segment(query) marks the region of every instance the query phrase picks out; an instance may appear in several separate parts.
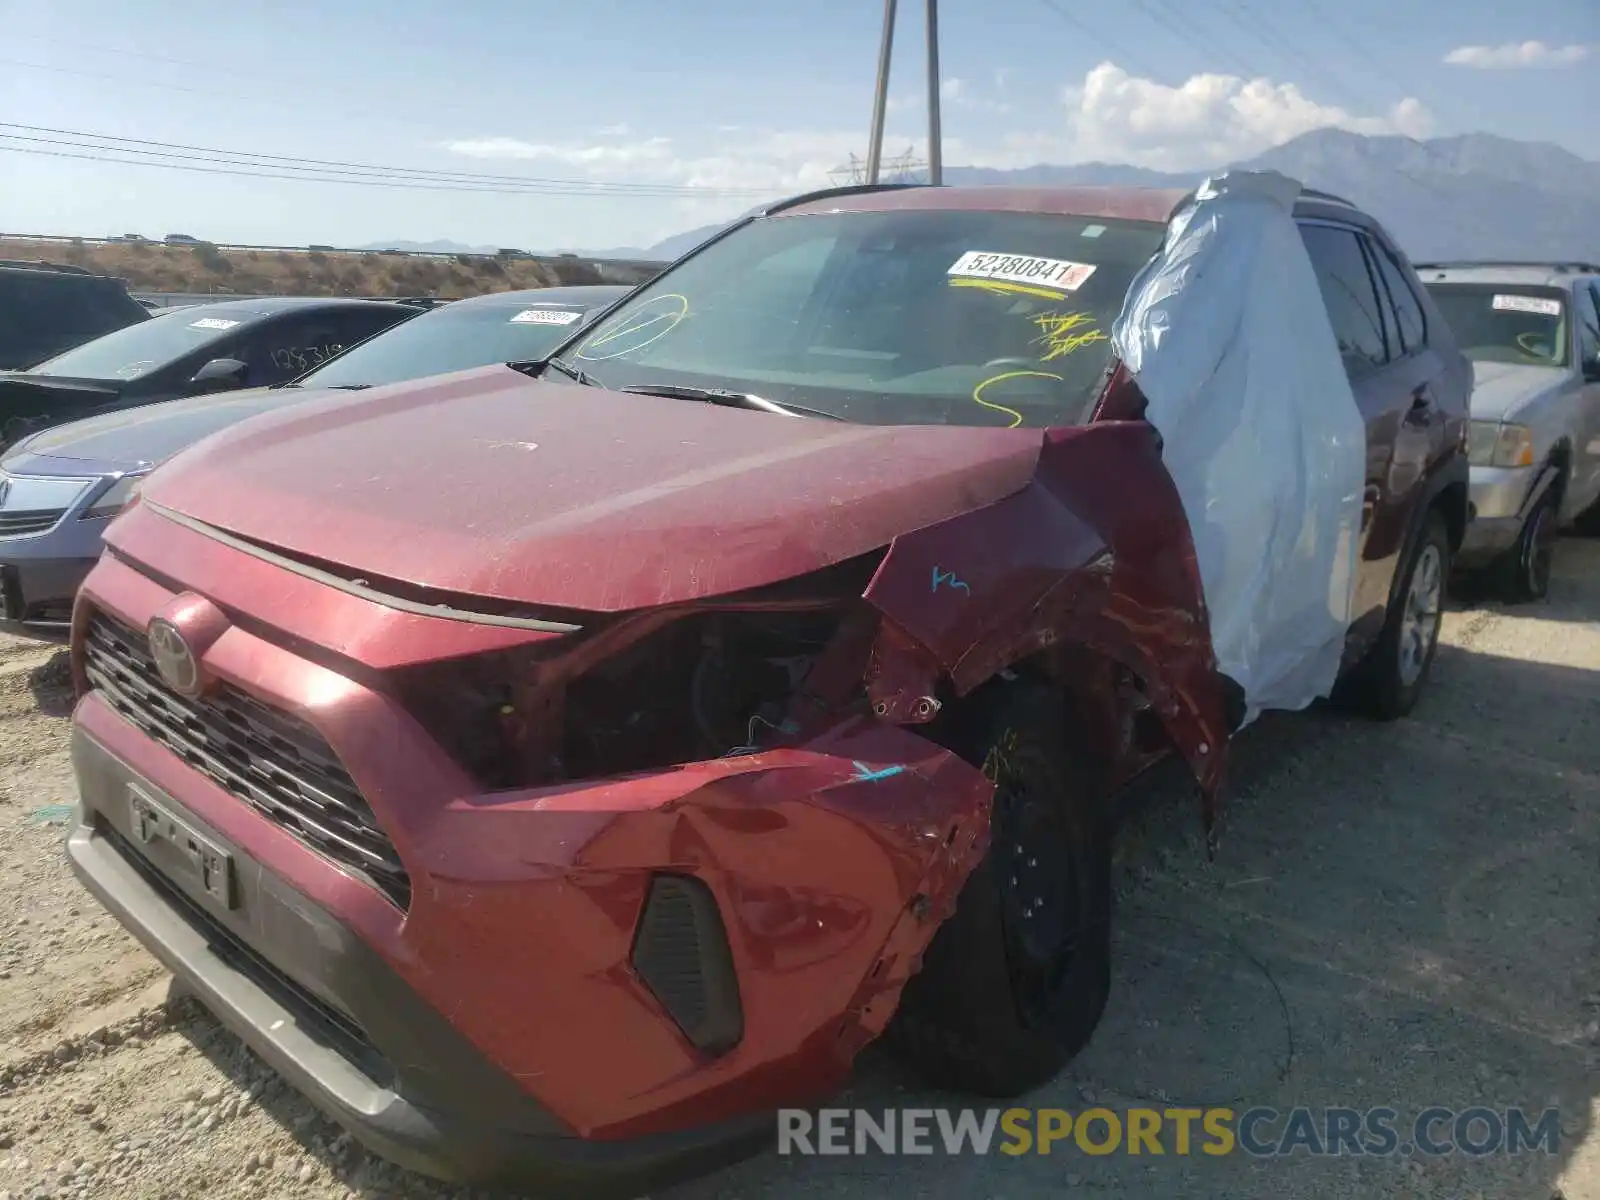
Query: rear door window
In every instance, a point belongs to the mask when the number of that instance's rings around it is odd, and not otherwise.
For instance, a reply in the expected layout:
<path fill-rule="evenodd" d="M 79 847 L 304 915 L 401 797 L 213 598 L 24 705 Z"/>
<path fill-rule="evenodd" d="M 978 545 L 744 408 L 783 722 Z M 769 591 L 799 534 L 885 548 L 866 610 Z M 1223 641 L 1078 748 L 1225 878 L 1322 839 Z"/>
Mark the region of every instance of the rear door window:
<path fill-rule="evenodd" d="M 1357 232 L 1330 225 L 1302 224 L 1301 233 L 1317 277 L 1338 347 L 1348 372 L 1353 378 L 1384 366 L 1389 360 L 1386 330 L 1378 293 Z"/>
<path fill-rule="evenodd" d="M 350 310 L 289 315 L 265 322 L 233 344 L 230 356 L 245 362 L 250 369 L 247 378 L 250 386 L 269 386 L 289 381 L 327 362 L 344 349 L 397 323 L 408 315 L 374 305 L 371 310 Z"/>
<path fill-rule="evenodd" d="M 1390 348 L 1394 357 L 1417 352 L 1426 344 L 1426 324 L 1420 305 L 1408 280 L 1387 248 L 1372 239 L 1363 239 L 1382 279 L 1398 329 L 1398 345 Z"/>

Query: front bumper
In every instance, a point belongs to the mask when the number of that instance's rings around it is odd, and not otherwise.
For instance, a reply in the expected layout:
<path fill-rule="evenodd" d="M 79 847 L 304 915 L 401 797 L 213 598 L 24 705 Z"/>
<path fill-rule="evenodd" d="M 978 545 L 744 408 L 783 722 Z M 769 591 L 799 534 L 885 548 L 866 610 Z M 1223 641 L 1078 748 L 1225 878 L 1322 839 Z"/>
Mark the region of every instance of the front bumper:
<path fill-rule="evenodd" d="M 1466 529 L 1462 545 L 1456 556 L 1456 566 L 1470 569 L 1487 565 L 1511 547 L 1520 535 L 1526 515 L 1554 478 L 1553 469 L 1529 467 L 1501 468 L 1474 465 L 1470 469 L 1469 499 L 1473 516 Z"/>
<path fill-rule="evenodd" d="M 0 631 L 50 642 L 65 642 L 70 634 L 71 610 L 76 593 L 96 562 L 93 557 L 47 557 L 0 540 Z"/>
<path fill-rule="evenodd" d="M 276 787 L 269 748 L 209 743 L 239 727 L 163 697 L 151 671 L 121 693 L 90 689 L 74 712 L 87 825 L 73 851 L 89 886 L 286 1076 L 379 1153 L 448 1179 L 518 1171 L 517 1163 L 555 1163 L 554 1176 L 676 1173 L 743 1142 L 774 1108 L 822 1099 L 846 1079 L 855 1053 L 887 1026 L 902 988 L 986 845 L 991 783 L 953 754 L 906 730 L 863 719 L 797 747 L 531 791 L 484 794 L 366 670 L 348 676 L 293 652 L 265 613 L 229 626 L 198 653 L 203 671 L 241 700 L 226 715 L 259 723 L 262 709 L 295 721 L 340 762 L 405 869 L 406 887 L 386 890 L 308 841 L 259 789 Z M 186 892 L 258 962 L 254 993 L 209 960 L 184 906 L 116 865 L 128 856 L 95 827 L 125 808 L 128 785 L 144 788 L 256 881 L 234 909 L 220 910 L 197 883 Z M 639 957 L 655 891 L 664 879 L 692 880 L 723 943 L 718 967 L 736 990 L 738 1022 L 690 1022 Z M 209 543 L 185 563 L 237 613 L 271 598 L 277 612 L 323 614 L 370 634 L 365 650 L 423 621 L 446 637 L 479 636 L 484 629 L 385 609 Z M 186 601 L 110 552 L 85 582 L 76 612 L 75 677 L 83 688 L 95 613 L 134 631 Z M 340 1062 L 331 1050 L 289 1053 L 276 1009 L 316 1008 L 330 1029 L 350 1023 L 362 1034 Z M 193 536 L 174 525 L 171 554 Z M 173 862 L 165 879 L 182 887 L 182 862 Z M 550 1171 L 528 1176 L 548 1188 Z"/>
<path fill-rule="evenodd" d="M 316 1105 L 378 1154 L 409 1168 L 454 1182 L 633 1195 L 760 1149 L 772 1125 L 764 1114 L 685 1132 L 600 1142 L 577 1138 L 491 1064 L 350 929 L 197 818 L 172 796 L 129 768 L 80 727 L 74 731 L 72 753 L 82 795 L 78 823 L 68 840 L 69 861 L 81 882 L 236 1035 Z M 233 908 L 220 907 L 182 847 L 164 838 L 140 844 L 129 799 L 136 793 L 153 801 L 230 859 Z"/>

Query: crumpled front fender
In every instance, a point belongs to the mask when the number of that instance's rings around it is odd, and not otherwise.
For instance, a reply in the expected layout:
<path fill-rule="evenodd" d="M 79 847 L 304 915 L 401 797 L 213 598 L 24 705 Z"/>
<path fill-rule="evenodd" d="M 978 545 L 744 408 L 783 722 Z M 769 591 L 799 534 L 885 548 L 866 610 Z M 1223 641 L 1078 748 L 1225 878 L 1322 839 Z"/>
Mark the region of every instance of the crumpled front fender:
<path fill-rule="evenodd" d="M 950 915 L 963 882 L 987 848 L 991 784 L 980 772 L 915 733 L 858 717 L 800 746 L 691 764 L 668 771 L 459 802 L 438 814 L 414 875 L 423 876 L 408 924 L 417 958 L 406 966 L 415 986 L 555 1114 L 581 1135 L 609 1139 L 670 1131 L 828 1095 L 844 1082 L 855 1053 L 884 1030 L 935 929 Z M 709 1057 L 690 1046 L 630 963 L 650 880 L 665 874 L 693 877 L 710 889 L 724 923 L 743 1016 L 743 1034 L 727 1052 Z"/>
<path fill-rule="evenodd" d="M 1105 422 L 1047 433 L 1033 479 L 1020 492 L 992 505 L 896 538 L 864 595 L 889 621 L 880 635 L 869 677 L 869 694 L 881 719 L 919 722 L 936 713 L 935 685 L 945 677 L 960 696 L 1034 652 L 1075 642 L 1110 656 L 1137 674 L 1170 736 L 1202 787 L 1207 830 L 1212 830 L 1225 769 L 1228 726 L 1194 545 L 1178 493 L 1162 462 L 1156 433 L 1142 421 Z"/>

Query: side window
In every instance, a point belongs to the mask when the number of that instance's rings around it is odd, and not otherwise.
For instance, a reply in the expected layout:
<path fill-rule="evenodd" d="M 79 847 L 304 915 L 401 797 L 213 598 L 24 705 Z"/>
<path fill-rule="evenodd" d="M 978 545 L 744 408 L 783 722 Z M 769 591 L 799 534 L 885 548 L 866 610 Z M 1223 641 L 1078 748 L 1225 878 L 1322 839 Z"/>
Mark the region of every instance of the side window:
<path fill-rule="evenodd" d="M 1323 225 L 1301 225 L 1301 233 L 1320 285 L 1336 341 L 1348 373 L 1355 377 L 1384 365 L 1388 360 L 1385 327 L 1374 283 L 1356 232 Z"/>
<path fill-rule="evenodd" d="M 1580 364 L 1600 360 L 1600 284 L 1591 283 L 1575 288 L 1577 334 Z"/>
<path fill-rule="evenodd" d="M 1387 248 L 1373 239 L 1367 238 L 1366 242 L 1372 261 L 1377 263 L 1398 324 L 1399 346 L 1395 348 L 1394 357 L 1419 351 L 1426 344 L 1426 329 L 1424 316 L 1415 294 L 1404 273 Z"/>
<path fill-rule="evenodd" d="M 375 307 L 372 312 L 332 312 L 297 315 L 266 322 L 237 341 L 233 355 L 249 365 L 249 386 L 268 386 L 286 382 L 324 363 L 347 347 L 395 323 L 395 314 Z"/>
<path fill-rule="evenodd" d="M 313 341 L 312 346 L 321 350 L 323 357 L 307 366 L 308 370 L 320 365 L 331 356 L 412 317 L 401 316 L 375 305 L 370 312 L 354 311 L 329 314 L 327 318 L 329 336 L 320 343 Z"/>

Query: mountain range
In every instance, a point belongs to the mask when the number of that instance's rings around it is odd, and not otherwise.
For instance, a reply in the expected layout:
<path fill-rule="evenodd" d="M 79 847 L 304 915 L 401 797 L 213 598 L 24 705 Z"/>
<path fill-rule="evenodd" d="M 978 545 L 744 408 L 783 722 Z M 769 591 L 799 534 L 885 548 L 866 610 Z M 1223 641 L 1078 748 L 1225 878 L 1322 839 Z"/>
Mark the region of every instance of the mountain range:
<path fill-rule="evenodd" d="M 1276 170 L 1314 188 L 1345 197 L 1379 219 L 1413 260 L 1478 259 L 1580 260 L 1600 263 L 1600 165 L 1555 145 L 1477 134 L 1420 140 L 1394 136 L 1368 136 L 1335 129 L 1309 132 L 1254 157 L 1208 170 L 1174 173 L 1100 162 L 1061 166 L 1044 164 L 1011 170 L 951 166 L 944 170 L 945 182 L 954 185 L 1191 187 L 1224 169 Z M 716 223 L 675 235 L 631 256 L 671 261 L 724 226 Z"/>

